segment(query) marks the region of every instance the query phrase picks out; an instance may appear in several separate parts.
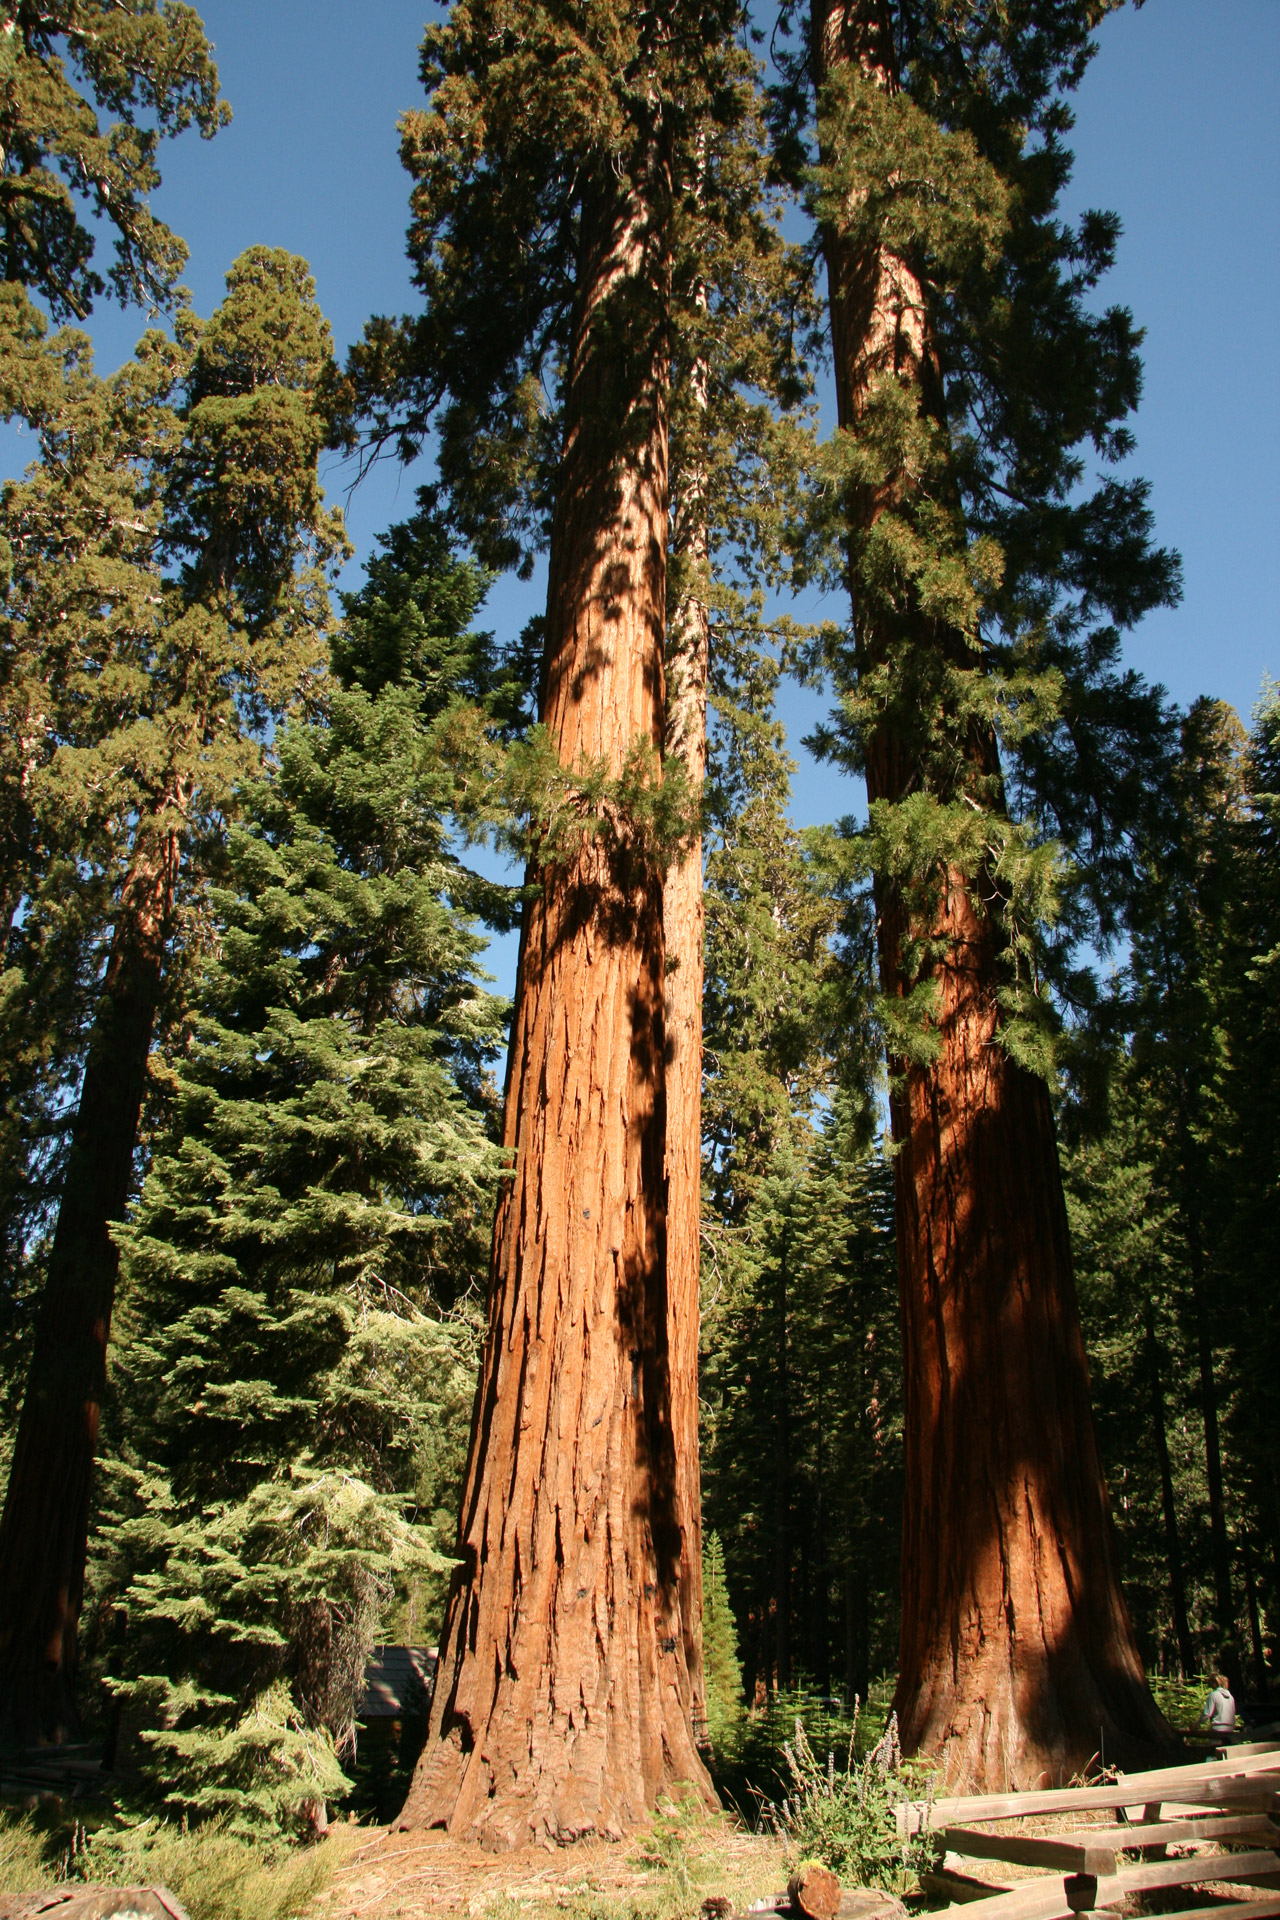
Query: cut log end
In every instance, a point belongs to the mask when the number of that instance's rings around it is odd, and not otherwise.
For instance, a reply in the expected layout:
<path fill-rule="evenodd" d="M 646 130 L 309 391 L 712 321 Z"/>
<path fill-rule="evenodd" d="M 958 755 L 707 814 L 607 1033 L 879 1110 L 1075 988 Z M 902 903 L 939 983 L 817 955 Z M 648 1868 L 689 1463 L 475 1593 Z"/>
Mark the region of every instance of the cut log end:
<path fill-rule="evenodd" d="M 841 1905 L 841 1889 L 838 1877 L 829 1869 L 814 1862 L 800 1867 L 790 1878 L 787 1891 L 792 1913 L 806 1920 L 835 1920 Z"/>

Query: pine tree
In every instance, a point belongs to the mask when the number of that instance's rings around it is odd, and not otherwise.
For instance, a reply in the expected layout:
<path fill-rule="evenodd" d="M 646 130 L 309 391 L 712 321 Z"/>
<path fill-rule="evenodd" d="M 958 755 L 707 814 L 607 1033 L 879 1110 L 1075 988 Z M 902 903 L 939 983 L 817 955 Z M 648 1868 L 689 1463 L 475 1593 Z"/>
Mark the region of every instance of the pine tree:
<path fill-rule="evenodd" d="M 326 573 L 346 548 L 340 517 L 325 511 L 315 472 L 329 417 L 322 390 L 332 358 L 306 266 L 286 254 L 253 248 L 232 267 L 225 302 L 197 338 L 184 320 L 176 343 L 148 335 L 137 366 L 115 384 L 144 390 L 132 456 L 142 470 L 122 484 L 140 494 L 143 514 L 120 524 L 102 515 L 124 448 L 110 442 L 111 400 L 93 385 L 71 398 L 98 419 L 99 431 L 78 439 L 64 413 L 45 428 L 45 470 L 29 483 L 35 513 L 27 534 L 33 576 L 75 599 L 76 621 L 50 633 L 40 608 L 19 634 L 20 664 L 62 650 L 55 682 L 65 704 L 42 729 L 51 778 L 48 804 L 70 817 L 78 796 L 89 829 L 74 854 L 99 859 L 111 934 L 89 1030 L 0 1532 L 0 1723 L 23 1739 L 60 1736 L 76 1724 L 73 1692 L 92 1466 L 117 1265 L 112 1229 L 129 1197 L 150 1051 L 165 984 L 181 886 L 190 894 L 241 778 L 257 765 L 263 727 L 307 691 L 320 664 L 329 612 Z M 157 417 L 146 371 L 157 360 L 177 390 Z M 78 506 L 85 516 L 68 550 L 63 515 Z M 57 460 L 60 430 L 71 458 Z"/>
<path fill-rule="evenodd" d="M 1159 702 L 1117 667 L 1119 630 L 1176 593 L 1176 561 L 1151 547 L 1145 486 L 1108 477 L 1082 490 L 1085 442 L 1107 463 L 1127 453 L 1140 373 L 1131 317 L 1085 305 L 1114 252 L 1117 222 L 1097 213 L 1063 225 L 1055 207 L 1070 170 L 1068 97 L 1093 51 L 1088 32 L 1105 7 L 1075 0 L 1048 10 L 867 3 L 814 5 L 780 105 L 781 159 L 798 169 L 816 102 L 814 209 L 827 261 L 839 422 L 816 518 L 853 596 L 853 628 L 826 655 L 843 702 L 827 745 L 867 779 L 871 815 L 864 843 L 874 887 L 891 1095 L 907 1377 L 902 1639 L 897 1708 L 906 1750 L 940 1753 L 952 1781 L 1003 1786 L 1085 1763 L 1104 1729 L 1109 1754 L 1137 1753 L 1162 1739 L 1119 1583 L 1114 1536 L 1092 1422 L 1050 1101 L 1043 928 L 1061 910 L 1064 941 L 1115 929 L 1144 774 L 1160 730 Z M 1077 885 L 1063 887 L 1061 844 L 1076 862 Z"/>
<path fill-rule="evenodd" d="M 446 1572 L 435 1529 L 451 1520 L 475 1368 L 475 1310 L 498 1168 L 487 1067 L 501 1045 L 503 1007 L 477 981 L 481 939 L 464 904 L 481 888 L 450 851 L 450 829 L 498 672 L 485 639 L 469 630 L 484 578 L 452 555 L 429 505 L 385 540 L 360 594 L 349 599 L 324 721 L 288 727 L 230 842 L 226 879 L 209 894 L 217 936 L 188 1021 L 164 1052 L 164 1126 L 127 1244 L 122 1341 L 113 1369 L 123 1431 L 101 1604 L 117 1688 L 144 1729 L 152 1791 L 176 1812 L 225 1817 L 241 1827 L 311 1818 L 343 1787 L 367 1655 L 396 1590 L 410 1584 L 429 1618 L 442 1602 Z"/>
<path fill-rule="evenodd" d="M 0 181 L 0 235 L 5 283 L 28 288 L 47 304 L 53 319 L 84 318 L 107 286 L 121 302 L 168 306 L 188 253 L 183 242 L 152 212 L 148 198 L 161 184 L 156 158 L 160 140 L 195 124 L 206 139 L 230 119 L 199 16 L 190 5 L 152 0 L 56 0 L 53 5 L 17 0 L 0 15 L 0 145 L 6 158 Z M 91 265 L 96 244 L 76 201 L 116 228 L 116 260 L 106 279 Z M 119 116 L 104 127 L 96 109 Z"/>
<path fill-rule="evenodd" d="M 722 1747 L 731 1736 L 741 1716 L 743 1706 L 741 1669 L 738 1657 L 736 1629 L 726 1582 L 723 1552 L 718 1535 L 713 1531 L 705 1536 L 703 1584 L 703 1657 L 705 1669 L 708 1730 L 713 1748 Z"/>

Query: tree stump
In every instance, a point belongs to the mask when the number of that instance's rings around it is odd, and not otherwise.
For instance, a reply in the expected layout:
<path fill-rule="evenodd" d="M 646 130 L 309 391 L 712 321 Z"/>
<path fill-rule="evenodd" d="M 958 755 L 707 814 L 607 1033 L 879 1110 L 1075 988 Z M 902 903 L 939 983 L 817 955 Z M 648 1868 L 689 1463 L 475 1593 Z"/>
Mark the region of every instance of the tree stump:
<path fill-rule="evenodd" d="M 807 1863 L 799 1868 L 790 1878 L 787 1891 L 793 1913 L 807 1920 L 835 1920 L 841 1905 L 841 1890 L 838 1878 L 831 1870 L 816 1863 Z"/>

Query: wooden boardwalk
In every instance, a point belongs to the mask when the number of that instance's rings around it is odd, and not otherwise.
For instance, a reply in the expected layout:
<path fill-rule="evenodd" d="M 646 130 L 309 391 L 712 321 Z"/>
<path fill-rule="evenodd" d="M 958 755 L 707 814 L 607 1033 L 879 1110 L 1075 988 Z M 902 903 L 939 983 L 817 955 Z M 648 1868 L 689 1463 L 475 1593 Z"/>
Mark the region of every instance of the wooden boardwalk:
<path fill-rule="evenodd" d="M 1180 1909 L 1179 1920 L 1269 1920 L 1280 1912 L 1280 1742 L 1259 1742 L 1221 1750 L 1217 1760 L 1122 1776 L 1112 1783 L 1003 1795 L 979 1795 L 907 1802 L 897 1810 L 903 1835 L 928 1829 L 944 1838 L 944 1866 L 925 1881 L 930 1891 L 949 1898 L 948 1914 L 966 1908 L 965 1920 L 1069 1920 L 1122 1907 L 1136 1896 L 1209 1886 L 1228 1889 L 1213 1905 Z M 1028 1833 L 1026 1822 L 1053 1820 L 1053 1832 Z M 1111 1816 L 1110 1821 L 1070 1823 L 1085 1814 Z M 1017 1869 L 1027 1877 L 999 1876 L 999 1865 Z M 983 1863 L 980 1874 L 968 1871 L 968 1862 Z"/>

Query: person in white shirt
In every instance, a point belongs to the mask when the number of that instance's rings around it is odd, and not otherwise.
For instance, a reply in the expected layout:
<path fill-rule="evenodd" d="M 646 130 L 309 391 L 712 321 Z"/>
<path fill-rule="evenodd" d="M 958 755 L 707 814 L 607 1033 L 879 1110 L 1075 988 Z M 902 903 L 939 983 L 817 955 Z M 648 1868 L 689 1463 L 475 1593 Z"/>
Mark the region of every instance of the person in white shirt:
<path fill-rule="evenodd" d="M 1236 1727 L 1236 1702 L 1230 1690 L 1227 1676 L 1218 1672 L 1213 1676 L 1214 1690 L 1209 1694 L 1197 1725 L 1208 1725 L 1211 1732 L 1218 1735 L 1234 1734 Z"/>

